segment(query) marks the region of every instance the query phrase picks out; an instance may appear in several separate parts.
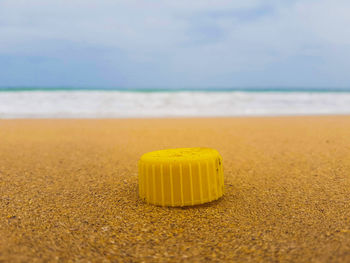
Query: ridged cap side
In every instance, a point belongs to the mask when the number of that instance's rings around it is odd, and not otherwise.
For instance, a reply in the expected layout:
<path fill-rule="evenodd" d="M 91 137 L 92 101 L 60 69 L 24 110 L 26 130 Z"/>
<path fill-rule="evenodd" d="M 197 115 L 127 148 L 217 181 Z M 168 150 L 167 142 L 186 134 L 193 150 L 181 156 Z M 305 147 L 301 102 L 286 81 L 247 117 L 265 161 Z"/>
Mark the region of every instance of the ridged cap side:
<path fill-rule="evenodd" d="M 139 196 L 148 203 L 165 206 L 186 206 L 206 203 L 217 199 L 223 195 L 224 187 L 222 158 L 216 150 L 208 148 L 182 148 L 178 149 L 174 149 L 151 152 L 143 155 L 139 162 Z"/>

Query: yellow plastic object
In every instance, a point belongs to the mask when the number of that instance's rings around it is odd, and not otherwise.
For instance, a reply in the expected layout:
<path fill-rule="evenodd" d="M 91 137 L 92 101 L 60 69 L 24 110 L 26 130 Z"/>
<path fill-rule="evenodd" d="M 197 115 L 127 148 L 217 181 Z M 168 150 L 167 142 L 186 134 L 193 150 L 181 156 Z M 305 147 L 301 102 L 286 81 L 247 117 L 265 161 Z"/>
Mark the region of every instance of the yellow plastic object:
<path fill-rule="evenodd" d="M 223 195 L 224 185 L 222 159 L 218 151 L 208 148 L 180 148 L 178 149 L 172 149 L 156 151 L 147 153 L 142 156 L 139 162 L 139 196 L 148 203 L 164 206 L 187 206 L 206 203 L 218 199 Z"/>

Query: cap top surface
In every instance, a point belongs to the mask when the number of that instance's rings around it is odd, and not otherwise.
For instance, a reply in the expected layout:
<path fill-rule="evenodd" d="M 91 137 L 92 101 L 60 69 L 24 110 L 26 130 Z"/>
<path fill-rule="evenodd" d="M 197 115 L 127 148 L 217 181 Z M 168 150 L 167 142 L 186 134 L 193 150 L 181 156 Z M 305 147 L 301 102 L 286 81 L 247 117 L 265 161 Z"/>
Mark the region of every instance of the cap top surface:
<path fill-rule="evenodd" d="M 191 161 L 196 160 L 207 159 L 212 158 L 218 155 L 217 151 L 213 149 L 207 148 L 195 147 L 197 148 L 184 148 L 170 149 L 155 151 L 144 154 L 141 158 L 142 161 L 165 161 L 163 162 L 172 161 Z"/>

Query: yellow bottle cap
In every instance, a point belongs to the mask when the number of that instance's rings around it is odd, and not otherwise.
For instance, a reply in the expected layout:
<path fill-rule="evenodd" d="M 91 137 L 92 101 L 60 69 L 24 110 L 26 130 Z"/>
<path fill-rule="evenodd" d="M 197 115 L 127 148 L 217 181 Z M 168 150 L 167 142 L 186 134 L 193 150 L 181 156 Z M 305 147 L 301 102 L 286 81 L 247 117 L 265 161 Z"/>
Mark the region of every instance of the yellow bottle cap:
<path fill-rule="evenodd" d="M 148 203 L 165 206 L 187 206 L 206 203 L 218 199 L 223 195 L 224 187 L 222 159 L 218 151 L 208 148 L 180 148 L 178 149 L 172 149 L 156 151 L 147 153 L 142 156 L 139 162 L 139 196 Z"/>

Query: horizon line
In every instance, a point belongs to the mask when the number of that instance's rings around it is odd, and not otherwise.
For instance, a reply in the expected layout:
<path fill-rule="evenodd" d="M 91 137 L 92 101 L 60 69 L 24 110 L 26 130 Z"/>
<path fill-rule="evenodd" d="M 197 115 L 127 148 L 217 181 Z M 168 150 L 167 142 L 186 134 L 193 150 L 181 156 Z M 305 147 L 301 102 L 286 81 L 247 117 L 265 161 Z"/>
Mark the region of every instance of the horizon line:
<path fill-rule="evenodd" d="M 185 91 L 194 92 L 232 92 L 236 91 L 241 92 L 350 92 L 350 87 L 322 86 L 324 87 L 308 86 L 233 86 L 229 87 L 225 86 L 191 87 L 168 87 L 162 86 L 152 87 L 148 87 L 106 86 L 97 87 L 97 86 L 53 86 L 44 86 L 40 85 L 36 86 L 31 85 L 25 86 L 18 85 L 16 86 L 0 86 L 0 92 L 31 91 L 110 91 L 133 92 L 187 92 Z"/>

